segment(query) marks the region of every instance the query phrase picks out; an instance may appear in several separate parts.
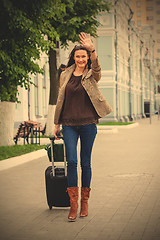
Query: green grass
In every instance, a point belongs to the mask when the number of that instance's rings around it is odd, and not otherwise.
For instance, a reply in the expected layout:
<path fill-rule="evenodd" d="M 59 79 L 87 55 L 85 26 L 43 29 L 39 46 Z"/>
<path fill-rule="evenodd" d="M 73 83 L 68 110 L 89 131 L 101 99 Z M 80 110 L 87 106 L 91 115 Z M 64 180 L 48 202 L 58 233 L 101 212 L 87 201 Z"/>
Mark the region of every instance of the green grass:
<path fill-rule="evenodd" d="M 99 125 L 129 125 L 135 123 L 133 122 L 106 122 L 102 123 L 97 124 Z"/>
<path fill-rule="evenodd" d="M 27 145 L 21 145 L 5 146 L 0 146 L 0 160 L 2 160 L 13 157 L 25 154 L 31 152 L 41 149 L 45 148 L 45 145 L 35 145 L 27 144 L 29 145 L 25 144 Z"/>

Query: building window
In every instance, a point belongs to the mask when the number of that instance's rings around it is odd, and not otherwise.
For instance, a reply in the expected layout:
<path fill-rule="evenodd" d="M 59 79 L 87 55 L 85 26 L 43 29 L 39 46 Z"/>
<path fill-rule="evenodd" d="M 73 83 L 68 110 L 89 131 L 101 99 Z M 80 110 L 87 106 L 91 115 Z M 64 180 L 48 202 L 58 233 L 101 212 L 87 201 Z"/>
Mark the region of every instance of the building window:
<path fill-rule="evenodd" d="M 153 9 L 153 7 L 147 7 L 147 11 L 152 11 Z"/>
<path fill-rule="evenodd" d="M 138 27 L 139 26 L 141 26 L 141 21 L 139 19 L 137 22 Z"/>
<path fill-rule="evenodd" d="M 39 110 L 38 103 L 39 99 L 38 88 L 38 74 L 36 74 L 34 78 L 35 90 L 35 115 L 38 116 L 39 114 Z"/>
<path fill-rule="evenodd" d="M 141 12 L 139 11 L 137 11 L 137 16 L 140 17 L 141 16 Z"/>
<path fill-rule="evenodd" d="M 140 7 L 141 6 L 141 2 L 139 1 L 137 1 L 137 7 Z"/>
<path fill-rule="evenodd" d="M 153 20 L 153 16 L 149 16 L 148 15 L 147 20 Z"/>

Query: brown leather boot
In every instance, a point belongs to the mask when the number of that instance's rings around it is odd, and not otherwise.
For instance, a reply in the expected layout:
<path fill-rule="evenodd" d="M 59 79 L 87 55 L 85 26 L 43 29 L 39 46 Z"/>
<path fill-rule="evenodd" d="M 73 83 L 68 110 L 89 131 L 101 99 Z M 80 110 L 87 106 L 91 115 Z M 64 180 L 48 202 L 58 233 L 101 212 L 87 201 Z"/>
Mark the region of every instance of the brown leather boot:
<path fill-rule="evenodd" d="M 71 204 L 70 211 L 68 216 L 68 220 L 71 221 L 75 221 L 77 216 L 78 202 L 78 187 L 70 187 L 68 188 L 67 188 L 70 199 L 70 206 Z"/>
<path fill-rule="evenodd" d="M 88 216 L 88 201 L 90 193 L 91 188 L 83 187 L 81 189 L 81 206 L 80 217 L 84 217 Z"/>

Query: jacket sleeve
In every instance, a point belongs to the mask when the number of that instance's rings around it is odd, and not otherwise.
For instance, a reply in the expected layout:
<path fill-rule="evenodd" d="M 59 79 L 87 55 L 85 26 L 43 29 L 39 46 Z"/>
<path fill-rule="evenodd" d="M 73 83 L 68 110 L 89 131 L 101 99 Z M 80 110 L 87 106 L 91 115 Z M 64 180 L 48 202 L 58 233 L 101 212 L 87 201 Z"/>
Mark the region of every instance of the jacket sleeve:
<path fill-rule="evenodd" d="M 97 82 L 101 79 L 101 68 L 98 57 L 94 60 L 92 60 L 91 69 L 92 67 L 92 74 L 94 78 Z"/>

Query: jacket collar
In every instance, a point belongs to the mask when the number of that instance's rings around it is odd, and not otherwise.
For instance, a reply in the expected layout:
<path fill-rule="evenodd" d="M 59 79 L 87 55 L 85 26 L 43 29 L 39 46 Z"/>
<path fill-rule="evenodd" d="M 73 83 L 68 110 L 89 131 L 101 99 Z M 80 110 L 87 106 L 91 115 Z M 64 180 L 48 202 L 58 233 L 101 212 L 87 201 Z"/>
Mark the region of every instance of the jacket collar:
<path fill-rule="evenodd" d="M 69 80 L 71 76 L 74 71 L 76 66 L 75 65 L 74 63 L 73 65 L 72 65 L 65 70 L 65 74 L 66 73 L 68 77 L 67 76 L 67 80 L 69 76 Z M 86 68 L 85 69 L 82 75 L 82 79 L 83 81 L 85 77 L 86 79 L 90 77 L 92 73 L 92 71 L 90 68 L 88 71 L 88 67 Z"/>
<path fill-rule="evenodd" d="M 69 67 L 65 69 L 65 72 L 73 72 L 75 68 L 75 64 L 74 64 Z"/>

